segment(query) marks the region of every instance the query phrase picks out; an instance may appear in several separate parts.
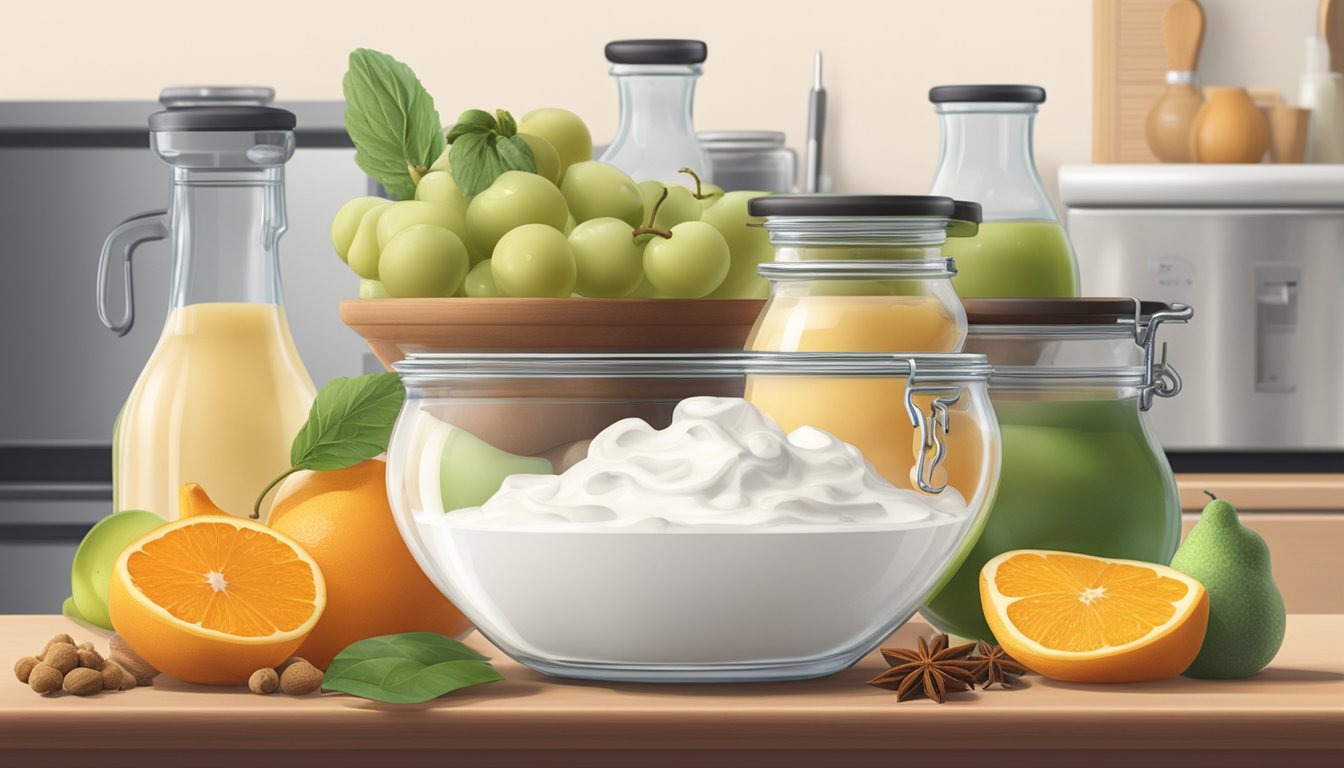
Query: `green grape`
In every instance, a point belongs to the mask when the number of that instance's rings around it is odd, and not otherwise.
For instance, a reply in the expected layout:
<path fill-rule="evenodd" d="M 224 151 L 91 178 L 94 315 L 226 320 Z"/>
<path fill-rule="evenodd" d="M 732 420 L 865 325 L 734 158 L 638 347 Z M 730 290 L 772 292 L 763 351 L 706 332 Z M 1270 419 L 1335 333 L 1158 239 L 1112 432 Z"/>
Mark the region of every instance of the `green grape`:
<path fill-rule="evenodd" d="M 538 174 L 554 184 L 559 185 L 561 173 L 561 165 L 559 156 L 554 146 L 547 140 L 538 136 L 520 133 L 519 135 L 528 145 L 532 151 Z"/>
<path fill-rule="evenodd" d="M 533 223 L 516 227 L 501 237 L 493 252 L 491 271 L 499 291 L 505 296 L 518 297 L 568 297 L 576 285 L 576 267 L 574 257 L 565 236 L 557 229 L 546 225 Z"/>
<path fill-rule="evenodd" d="M 768 194 L 764 192 L 735 191 L 723 195 L 719 201 L 706 210 L 701 220 L 717 229 L 728 244 L 731 256 L 730 270 L 722 283 L 707 298 L 766 298 L 769 291 L 769 282 L 757 275 L 757 265 L 774 260 L 774 250 L 766 230 L 758 225 L 764 222 L 763 218 L 750 216 L 747 212 L 748 200 Z"/>
<path fill-rule="evenodd" d="M 383 214 L 378 221 L 377 237 L 380 247 L 384 247 L 398 233 L 411 226 L 421 224 L 431 224 L 448 229 L 465 241 L 466 229 L 464 217 L 450 206 L 438 203 L 413 200 L 394 202 Z"/>
<path fill-rule="evenodd" d="M 464 215 L 468 204 L 466 197 L 461 193 L 449 171 L 431 171 L 422 177 L 415 190 L 415 200 L 420 201 L 445 205 L 453 209 L 460 215 Z"/>
<path fill-rule="evenodd" d="M 596 297 L 623 297 L 635 290 L 644 278 L 643 265 L 643 249 L 634 243 L 633 228 L 626 222 L 610 216 L 588 220 L 578 225 L 569 236 L 568 240 L 577 268 L 576 290 L 581 296 Z"/>
<path fill-rule="evenodd" d="M 572 213 L 567 213 L 567 220 L 565 225 L 561 232 L 567 236 L 571 233 L 578 224 Z"/>
<path fill-rule="evenodd" d="M 440 171 L 451 172 L 450 163 L 450 159 L 451 145 L 448 145 L 435 161 L 429 167 L 429 172 Z"/>
<path fill-rule="evenodd" d="M 492 259 L 486 259 L 473 267 L 467 275 L 464 281 L 464 287 L 467 296 L 481 298 L 498 297 L 502 295 L 495 283 L 492 271 Z"/>
<path fill-rule="evenodd" d="M 425 297 L 448 297 L 456 293 L 470 267 L 469 257 L 465 246 L 459 237 L 449 229 L 431 224 L 416 224 L 398 232 L 386 243 L 379 264 L 379 278 L 389 295 L 396 298 Z"/>
<path fill-rule="evenodd" d="M 471 200 L 466 215 L 466 225 L 469 236 L 484 258 L 492 256 L 496 244 L 504 234 L 524 224 L 544 224 L 558 231 L 566 225 L 568 210 L 564 197 L 557 187 L 539 175 L 520 171 L 507 171 L 498 177 L 492 185 Z"/>
<path fill-rule="evenodd" d="M 698 221 L 680 223 L 671 229 L 671 238 L 653 236 L 644 249 L 643 264 L 648 280 L 655 290 L 675 298 L 698 298 L 706 296 L 720 285 L 729 271 L 731 258 L 727 242 L 714 226 Z"/>
<path fill-rule="evenodd" d="M 596 161 L 587 161 L 574 164 L 567 170 L 560 188 L 568 205 L 576 220 L 582 222 L 603 217 L 611 217 L 624 221 L 632 227 L 640 226 L 644 218 L 644 202 L 639 189 L 633 180 L 614 166 Z"/>
<path fill-rule="evenodd" d="M 666 185 L 657 181 L 644 181 L 637 184 L 643 203 L 643 211 L 644 222 L 648 221 L 648 214 L 656 207 L 665 187 L 668 193 L 667 197 L 658 208 L 657 218 L 653 223 L 654 228 L 667 230 L 683 222 L 699 220 L 701 215 L 700 201 L 696 200 L 689 188 L 676 184 Z"/>
<path fill-rule="evenodd" d="M 377 234 L 379 221 L 384 212 L 390 209 L 392 203 L 385 201 L 380 205 L 374 206 L 364 214 L 357 229 L 348 251 L 348 265 L 359 276 L 366 279 L 377 279 L 380 250 Z"/>
<path fill-rule="evenodd" d="M 707 210 L 721 199 L 725 194 L 724 190 L 717 185 L 707 182 L 703 182 L 700 187 L 700 194 L 704 196 L 697 199 L 703 211 Z"/>
<path fill-rule="evenodd" d="M 543 138 L 555 148 L 560 161 L 560 175 L 562 179 L 566 171 L 571 165 L 592 159 L 592 139 L 589 129 L 579 116 L 567 110 L 558 108 L 541 108 L 526 113 L 518 122 L 518 132 Z"/>
<path fill-rule="evenodd" d="M 376 299 L 391 298 L 385 287 L 379 280 L 360 279 L 358 295 L 360 299 Z"/>
<path fill-rule="evenodd" d="M 334 249 L 343 262 L 348 262 L 348 252 L 365 213 L 378 206 L 387 203 L 385 199 L 377 197 L 359 197 L 346 202 L 335 215 L 331 227 L 331 238 Z"/>

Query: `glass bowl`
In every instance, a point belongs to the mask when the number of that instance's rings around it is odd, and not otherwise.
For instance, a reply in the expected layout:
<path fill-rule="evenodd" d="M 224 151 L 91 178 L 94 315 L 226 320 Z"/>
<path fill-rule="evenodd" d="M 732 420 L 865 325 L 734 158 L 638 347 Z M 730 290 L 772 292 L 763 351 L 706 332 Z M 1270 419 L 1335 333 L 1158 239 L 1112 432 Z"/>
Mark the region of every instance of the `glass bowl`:
<path fill-rule="evenodd" d="M 614 681 L 693 682 L 802 679 L 829 675 L 852 665 L 907 620 L 972 547 L 997 484 L 1000 439 L 985 385 L 991 371 L 983 356 L 808 353 L 639 354 L 413 354 L 396 365 L 408 394 L 389 448 L 388 491 L 399 529 L 421 568 L 494 645 L 522 663 L 550 675 Z M 749 384 L 793 382 L 797 398 L 830 380 L 879 382 L 881 397 L 896 396 L 905 404 L 903 428 L 890 433 L 909 461 L 885 477 L 841 436 L 803 426 L 785 435 L 771 414 L 744 399 Z M 772 409 L 787 402 L 775 386 Z M 863 403 L 837 402 L 836 408 L 851 409 Z"/>

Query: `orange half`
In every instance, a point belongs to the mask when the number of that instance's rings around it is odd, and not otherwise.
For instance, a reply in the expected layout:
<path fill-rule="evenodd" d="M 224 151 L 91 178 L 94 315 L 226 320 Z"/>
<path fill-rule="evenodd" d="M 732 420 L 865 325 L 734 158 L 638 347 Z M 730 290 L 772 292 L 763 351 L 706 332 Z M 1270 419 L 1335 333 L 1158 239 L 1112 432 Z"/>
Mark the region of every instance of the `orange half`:
<path fill-rule="evenodd" d="M 1049 678 L 1080 682 L 1125 682 L 1163 679 L 1183 673 L 1199 652 L 1207 626 L 1209 601 L 1205 588 L 1196 580 L 1169 567 L 1148 563 L 1042 550 L 1018 550 L 999 555 L 982 567 L 980 585 L 982 604 L 988 624 L 1005 650 L 1027 667 Z"/>
<path fill-rule="evenodd" d="M 255 521 L 223 515 L 203 515 L 175 521 L 152 532 L 124 549 L 116 564 L 109 595 L 109 612 L 115 629 L 144 660 L 161 671 L 188 682 L 208 684 L 243 684 L 256 669 L 276 666 L 290 656 L 313 629 L 326 603 L 326 585 L 318 566 L 295 541 Z"/>

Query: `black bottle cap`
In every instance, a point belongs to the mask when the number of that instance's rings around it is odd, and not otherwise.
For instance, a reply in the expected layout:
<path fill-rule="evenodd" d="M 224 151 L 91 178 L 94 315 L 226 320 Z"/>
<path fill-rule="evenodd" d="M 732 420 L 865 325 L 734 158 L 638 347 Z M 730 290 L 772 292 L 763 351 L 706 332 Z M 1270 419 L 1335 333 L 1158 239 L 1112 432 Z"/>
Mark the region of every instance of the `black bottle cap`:
<path fill-rule="evenodd" d="M 707 45 L 704 41 L 685 39 L 634 39 L 609 42 L 605 47 L 605 55 L 608 61 L 615 64 L 684 65 L 703 63 L 707 57 Z"/>
<path fill-rule="evenodd" d="M 753 216 L 838 216 L 915 217 L 940 217 L 976 225 L 981 221 L 981 208 L 978 203 L 958 201 L 942 196 L 908 195 L 864 195 L 806 194 L 802 195 L 773 195 L 754 198 L 748 202 L 748 213 Z"/>
<path fill-rule="evenodd" d="M 1031 103 L 1040 104 L 1046 100 L 1046 93 L 1043 87 L 1031 85 L 947 85 L 932 88 L 929 92 L 929 101 L 933 103 L 966 102 Z"/>
<path fill-rule="evenodd" d="M 247 131 L 292 130 L 297 125 L 294 113 L 279 108 L 258 106 L 202 106 L 169 109 L 152 114 L 149 118 L 149 130 L 154 131 Z"/>

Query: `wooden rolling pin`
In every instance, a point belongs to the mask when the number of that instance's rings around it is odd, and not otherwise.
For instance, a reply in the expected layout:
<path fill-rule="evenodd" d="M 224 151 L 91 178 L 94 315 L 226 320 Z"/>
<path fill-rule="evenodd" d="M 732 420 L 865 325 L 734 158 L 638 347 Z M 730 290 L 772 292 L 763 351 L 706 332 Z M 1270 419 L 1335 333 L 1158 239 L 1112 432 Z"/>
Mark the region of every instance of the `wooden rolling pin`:
<path fill-rule="evenodd" d="M 1192 161 L 1190 141 L 1191 126 L 1203 102 L 1201 91 L 1196 83 L 1196 70 L 1205 28 L 1205 20 L 1202 8 L 1197 0 L 1176 0 L 1165 9 L 1163 16 L 1164 37 L 1168 56 L 1168 70 L 1166 76 L 1167 87 L 1150 110 L 1146 124 L 1146 137 L 1150 148 L 1156 157 L 1164 162 L 1184 163 Z"/>

